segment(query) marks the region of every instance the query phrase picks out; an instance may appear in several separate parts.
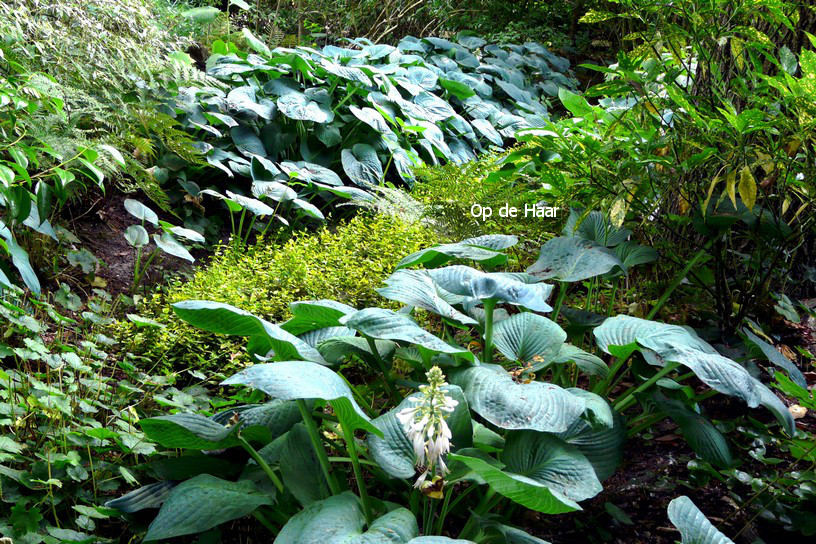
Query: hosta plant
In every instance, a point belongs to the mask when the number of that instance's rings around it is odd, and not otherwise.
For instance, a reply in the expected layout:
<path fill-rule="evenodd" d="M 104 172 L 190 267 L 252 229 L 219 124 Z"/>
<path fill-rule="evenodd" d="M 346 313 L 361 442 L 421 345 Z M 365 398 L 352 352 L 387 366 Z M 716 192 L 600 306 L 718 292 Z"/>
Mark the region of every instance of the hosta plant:
<path fill-rule="evenodd" d="M 124 206 L 128 213 L 141 222 L 130 226 L 124 231 L 124 236 L 128 243 L 135 249 L 136 255 L 134 265 L 134 272 L 131 290 L 136 290 L 148 268 L 158 254 L 162 252 L 194 263 L 194 258 L 180 239 L 190 242 L 205 242 L 204 237 L 197 231 L 173 225 L 159 219 L 157 214 L 149 207 L 135 199 L 125 199 Z M 145 226 L 150 226 L 160 229 L 160 233 L 154 233 L 152 237 L 155 247 L 143 261 L 144 248 L 149 246 L 151 238 Z"/>
<path fill-rule="evenodd" d="M 379 293 L 406 306 L 400 312 L 375 307 L 360 309 L 329 300 L 293 302 L 291 320 L 276 325 L 227 304 L 190 300 L 173 305 L 181 319 L 210 332 L 248 337 L 247 351 L 257 362 L 225 380 L 221 385 L 252 390 L 252 405 L 233 406 L 212 415 L 177 413 L 140 421 L 145 436 L 164 447 L 184 449 L 191 462 L 175 477 L 145 486 L 107 504 L 126 513 L 160 508 L 144 538 L 156 540 L 206 531 L 226 521 L 252 514 L 282 542 L 303 543 L 368 541 L 391 542 L 447 542 L 438 535 L 454 535 L 463 542 L 544 542 L 514 527 L 511 504 L 549 515 L 581 510 L 580 503 L 595 496 L 620 463 L 627 432 L 657 411 L 676 420 L 699 456 L 723 455 L 719 432 L 695 409 L 700 398 L 685 399 L 682 382 L 695 377 L 715 391 L 738 398 L 753 408 L 763 403 L 791 433 L 791 416 L 771 391 L 735 362 L 719 354 L 688 328 L 623 316 L 610 317 L 592 332 L 600 354 L 612 355 L 612 367 L 578 337 L 573 344 L 557 323 L 546 316 L 553 287 L 544 276 L 566 282 L 628 269 L 612 250 L 579 236 L 556 239 L 543 247 L 541 257 L 526 273 L 499 272 L 516 237 L 492 235 L 427 248 L 404 258 Z M 630 390 L 612 395 L 610 384 L 626 372 L 637 383 Z M 457 263 L 479 263 L 479 268 Z"/>
<path fill-rule="evenodd" d="M 337 199 L 366 199 L 370 189 L 390 181 L 413 182 L 413 167 L 442 162 L 465 163 L 479 152 L 511 142 L 518 129 L 543 126 L 549 118 L 549 103 L 561 88 L 574 88 L 568 61 L 536 43 L 497 46 L 468 35 L 454 41 L 438 38 L 405 38 L 396 46 L 372 43 L 364 39 L 350 40 L 347 47 L 327 46 L 320 50 L 307 47 L 270 49 L 245 28 L 244 35 L 252 51 L 241 51 L 232 43 L 217 42 L 207 63 L 209 75 L 223 83 L 222 87 L 185 87 L 168 99 L 165 108 L 195 140 L 207 163 L 191 164 L 169 151 L 159 158 L 155 174 L 178 200 L 201 202 L 206 195 L 220 199 L 231 190 L 233 202 L 248 198 L 274 201 L 273 208 L 318 221 Z"/>

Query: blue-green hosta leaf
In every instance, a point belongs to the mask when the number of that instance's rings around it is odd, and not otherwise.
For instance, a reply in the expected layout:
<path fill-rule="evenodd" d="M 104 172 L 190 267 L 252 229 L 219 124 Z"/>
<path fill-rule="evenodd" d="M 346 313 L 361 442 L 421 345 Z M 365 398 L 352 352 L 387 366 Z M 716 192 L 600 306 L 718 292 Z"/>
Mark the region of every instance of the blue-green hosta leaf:
<path fill-rule="evenodd" d="M 629 229 L 615 227 L 610 219 L 600 211 L 592 211 L 586 214 L 581 210 L 572 208 L 566 224 L 562 231 L 563 235 L 567 237 L 579 237 L 606 247 L 615 247 L 627 240 L 632 233 Z"/>
<path fill-rule="evenodd" d="M 139 420 L 139 424 L 146 436 L 152 441 L 169 448 L 177 448 L 211 450 L 226 448 L 238 445 L 238 440 L 233 434 L 236 428 L 223 425 L 204 416 L 188 413 L 180 413 Z"/>
<path fill-rule="evenodd" d="M 473 541 L 461 539 L 454 539 L 442 536 L 422 536 L 410 540 L 406 544 L 475 544 Z"/>
<path fill-rule="evenodd" d="M 576 396 L 584 399 L 586 407 L 583 417 L 594 428 L 611 428 L 614 424 L 614 414 L 612 409 L 606 400 L 594 393 L 578 388 L 568 388 L 567 391 Z"/>
<path fill-rule="evenodd" d="M 341 160 L 344 171 L 351 181 L 356 184 L 362 186 L 378 185 L 383 176 L 382 166 L 378 157 L 375 149 L 368 144 L 356 144 L 350 149 L 344 149 L 341 154 Z"/>
<path fill-rule="evenodd" d="M 387 57 L 397 49 L 393 46 L 385 44 L 374 44 L 372 45 L 364 46 L 363 50 L 367 55 L 370 59 L 374 60 L 381 59 Z"/>
<path fill-rule="evenodd" d="M 528 312 L 523 312 L 512 316 L 495 324 L 493 340 L 497 349 L 510 361 L 533 362 L 535 357 L 545 361 L 550 361 L 556 356 L 567 337 L 566 333 L 554 322 L 542 316 Z"/>
<path fill-rule="evenodd" d="M 237 194 L 230 191 L 226 191 L 226 196 L 231 200 L 239 204 L 243 208 L 258 216 L 274 215 L 275 210 L 261 201 L 257 199 Z"/>
<path fill-rule="evenodd" d="M 427 268 L 434 268 L 440 266 L 453 259 L 463 259 L 481 262 L 489 261 L 498 264 L 506 261 L 506 255 L 501 251 L 518 243 L 518 237 L 506 235 L 486 235 L 473 238 L 469 238 L 456 243 L 438 245 L 418 251 L 404 258 L 395 267 L 399 269 L 422 264 Z"/>
<path fill-rule="evenodd" d="M 133 216 L 141 221 L 145 221 L 155 226 L 158 226 L 158 217 L 155 212 L 145 205 L 138 201 L 133 199 L 125 199 L 124 204 L 126 210 Z"/>
<path fill-rule="evenodd" d="M 293 316 L 290 320 L 282 324 L 281 328 L 295 335 L 299 335 L 312 330 L 330 327 L 337 327 L 341 325 L 340 319 L 344 316 L 356 312 L 355 308 L 342 303 L 330 300 L 318 300 L 314 301 L 297 301 L 290 304 L 290 311 Z"/>
<path fill-rule="evenodd" d="M 417 460 L 411 440 L 407 437 L 403 426 L 396 416 L 401 410 L 416 405 L 409 399 L 417 397 L 420 393 L 415 393 L 405 399 L 395 408 L 372 421 L 373 425 L 382 431 L 382 438 L 371 434 L 368 438 L 370 452 L 379 466 L 393 477 L 408 479 L 414 477 L 416 470 Z M 451 443 L 451 450 L 455 451 L 472 446 L 473 431 L 471 418 L 467 402 L 460 388 L 454 385 L 450 385 L 445 387 L 448 395 L 459 403 L 446 420 L 452 434 Z"/>
<path fill-rule="evenodd" d="M 733 460 L 726 437 L 718 430 L 712 422 L 700 414 L 694 411 L 681 402 L 667 397 L 656 391 L 651 397 L 655 404 L 677 424 L 686 440 L 697 455 L 721 468 L 727 468 L 732 465 Z"/>
<path fill-rule="evenodd" d="M 557 364 L 574 363 L 583 372 L 588 375 L 603 378 L 607 376 L 609 370 L 607 365 L 602 359 L 575 346 L 564 343 L 560 347 L 558 352 L 551 361 L 547 361 L 540 366 L 533 364 L 533 370 L 536 371 L 550 363 Z"/>
<path fill-rule="evenodd" d="M 463 46 L 471 50 L 480 48 L 487 44 L 486 40 L 476 36 L 463 36 L 458 38 L 458 42 Z"/>
<path fill-rule="evenodd" d="M 281 171 L 273 162 L 259 155 L 254 155 L 251 160 L 251 174 L 253 181 L 271 182 L 276 180 Z"/>
<path fill-rule="evenodd" d="M 435 89 L 437 85 L 438 77 L 434 72 L 424 67 L 418 66 L 409 66 L 407 69 L 406 79 L 410 82 L 428 91 L 431 91 Z"/>
<path fill-rule="evenodd" d="M 517 431 L 509 433 L 501 459 L 505 466 L 505 470 L 515 474 L 525 476 L 537 482 L 545 485 L 552 491 L 577 502 L 591 498 L 601 491 L 602 487 L 591 464 L 579 450 L 555 436 L 531 431 Z"/>
<path fill-rule="evenodd" d="M 392 131 L 385 119 L 376 109 L 368 107 L 358 108 L 355 106 L 349 106 L 349 111 L 358 119 L 380 133 L 387 133 Z"/>
<path fill-rule="evenodd" d="M 175 482 L 165 481 L 161 481 L 138 488 L 118 498 L 106 502 L 105 506 L 109 508 L 113 508 L 125 513 L 132 513 L 149 508 L 158 508 L 167 498 L 175 485 Z"/>
<path fill-rule="evenodd" d="M 452 162 L 456 164 L 465 164 L 475 160 L 476 158 L 475 154 L 469 145 L 459 138 L 453 138 L 448 141 L 449 152 L 446 157 Z"/>
<path fill-rule="evenodd" d="M 309 182 L 317 182 L 335 186 L 342 186 L 343 184 L 339 176 L 332 170 L 316 164 L 303 161 L 293 162 L 285 161 L 280 164 L 281 169 L 292 178 Z"/>
<path fill-rule="evenodd" d="M 350 332 L 344 336 L 337 336 L 321 341 L 317 347 L 320 352 L 330 364 L 337 365 L 347 360 L 351 355 L 355 355 L 365 360 L 369 361 L 373 364 L 373 353 L 367 339 L 353 335 L 357 332 L 347 328 Z M 375 340 L 375 345 L 379 354 L 384 360 L 389 361 L 393 358 L 396 348 L 396 344 L 389 340 Z"/>
<path fill-rule="evenodd" d="M 598 427 L 594 428 L 585 419 L 576 419 L 565 432 L 559 433 L 558 437 L 579 449 L 590 462 L 594 469 L 598 478 L 602 481 L 613 475 L 623 459 L 623 446 L 627 438 L 626 425 L 622 417 L 613 410 L 613 427 Z"/>
<path fill-rule="evenodd" d="M 447 119 L 455 115 L 455 112 L 449 103 L 443 100 L 435 95 L 428 92 L 422 92 L 414 98 L 414 103 L 422 107 L 430 114 L 430 118 L 425 119 L 433 123 L 438 123 Z"/>
<path fill-rule="evenodd" d="M 330 108 L 311 99 L 305 94 L 297 92 L 290 92 L 278 98 L 276 103 L 281 113 L 291 119 L 305 121 L 312 121 L 321 124 L 330 122 L 335 118 Z"/>
<path fill-rule="evenodd" d="M 365 518 L 358 498 L 350 492 L 343 493 L 311 504 L 289 519 L 275 539 L 275 544 L 404 544 L 418 535 L 417 521 L 408 509 L 401 508 L 394 510 L 375 520 L 367 531 L 363 530 L 365 523 Z"/>
<path fill-rule="evenodd" d="M 274 351 L 275 356 L 279 358 L 302 359 L 322 363 L 326 363 L 318 351 L 282 328 L 259 318 L 250 313 L 230 305 L 208 301 L 184 301 L 172 305 L 174 310 L 180 318 L 194 326 L 213 333 L 251 337 L 247 350 L 252 354 L 261 357 L 267 357 L 270 351 Z"/>
<path fill-rule="evenodd" d="M 444 317 L 465 324 L 477 324 L 475 320 L 463 314 L 454 308 L 443 298 L 445 295 L 433 280 L 428 272 L 423 270 L 398 270 L 384 281 L 388 287 L 377 289 L 378 293 L 385 298 L 398 301 L 408 305 L 425 309 Z"/>
<path fill-rule="evenodd" d="M 131 225 L 125 230 L 124 236 L 127 241 L 132 247 L 137 248 L 143 247 L 149 243 L 149 235 L 146 229 L 141 225 Z"/>
<path fill-rule="evenodd" d="M 660 355 L 666 360 L 680 363 L 692 370 L 699 379 L 718 392 L 741 399 L 750 407 L 764 406 L 772 412 L 789 433 L 794 432 L 795 426 L 792 416 L 775 394 L 758 380 L 752 377 L 745 368 L 730 359 L 717 354 L 711 354 L 683 347 L 679 347 Z"/>
<path fill-rule="evenodd" d="M 602 489 L 590 464 L 579 451 L 556 438 L 548 435 L 538 434 L 547 444 L 539 444 L 540 450 L 527 449 L 518 459 L 515 454 L 510 457 L 516 467 L 528 474 L 516 474 L 508 467 L 504 470 L 482 459 L 458 454 L 450 454 L 449 459 L 462 462 L 480 477 L 496 492 L 531 510 L 549 514 L 558 514 L 581 510 L 578 502 L 563 493 L 565 488 L 570 488 L 573 494 L 581 496 L 593 496 Z"/>
<path fill-rule="evenodd" d="M 435 282 L 444 290 L 451 293 L 481 300 L 494 299 L 528 308 L 533 311 L 544 312 L 552 311 L 551 307 L 546 303 L 546 297 L 550 291 L 541 289 L 535 284 L 524 283 L 509 275 L 501 273 L 487 273 L 461 265 L 454 265 L 432 270 L 428 272 Z"/>
<path fill-rule="evenodd" d="M 265 427 L 271 434 L 271 438 L 276 438 L 288 432 L 296 422 L 302 421 L 302 417 L 296 403 L 277 399 L 258 405 L 247 405 L 229 408 L 210 417 L 210 419 L 227 426 L 237 413 L 239 427 L 243 429 L 249 429 L 255 427 Z"/>
<path fill-rule="evenodd" d="M 640 245 L 633 241 L 627 241 L 617 245 L 614 249 L 615 253 L 621 261 L 625 270 L 637 265 L 646 264 L 655 261 L 659 256 L 657 251 L 651 247 Z"/>
<path fill-rule="evenodd" d="M 387 309 L 375 308 L 367 308 L 341 318 L 340 322 L 345 326 L 354 329 L 367 336 L 377 339 L 407 342 L 435 352 L 461 355 L 472 359 L 472 354 L 464 348 L 453 346 L 426 331 L 406 316 Z"/>
<path fill-rule="evenodd" d="M 719 531 L 713 525 L 688 497 L 682 496 L 671 501 L 668 507 L 668 516 L 671 522 L 680 532 L 682 544 L 734 544 L 734 542 Z"/>
<path fill-rule="evenodd" d="M 260 492 L 250 481 L 231 482 L 206 474 L 202 474 L 185 481 L 173 488 L 145 535 L 145 541 L 159 540 L 203 532 L 226 522 L 246 516 L 262 505 L 272 505 L 272 500 L 268 495 Z"/>
<path fill-rule="evenodd" d="M 194 262 L 195 260 L 186 247 L 179 242 L 172 234 L 165 232 L 160 235 L 153 234 L 153 242 L 163 251 L 175 257 Z"/>
<path fill-rule="evenodd" d="M 717 353 L 712 347 L 695 335 L 691 334 L 687 329 L 679 326 L 652 321 L 625 315 L 619 315 L 612 318 L 608 318 L 593 331 L 599 348 L 605 352 L 618 357 L 626 358 L 634 351 L 640 348 L 646 348 L 656 353 L 661 354 L 678 346 L 683 346 L 708 353 Z"/>
<path fill-rule="evenodd" d="M 253 195 L 257 198 L 267 197 L 277 202 L 287 202 L 297 199 L 297 192 L 290 187 L 282 183 L 278 182 L 254 181 L 251 190 Z"/>
<path fill-rule="evenodd" d="M 503 145 L 503 138 L 495 129 L 489 121 L 485 119 L 473 119 L 471 122 L 472 126 L 483 136 L 492 143 L 498 146 Z"/>
<path fill-rule="evenodd" d="M 372 85 L 373 82 L 365 72 L 359 68 L 354 66 L 346 66 L 332 62 L 326 59 L 321 59 L 320 63 L 321 67 L 331 74 L 346 80 L 353 81 L 368 86 Z"/>
<path fill-rule="evenodd" d="M 328 148 L 332 148 L 342 143 L 342 136 L 337 125 L 333 124 L 321 124 L 315 126 L 315 135 L 321 143 Z"/>
<path fill-rule="evenodd" d="M 545 432 L 563 432 L 586 411 L 586 404 L 584 399 L 552 384 L 534 381 L 530 383 L 516 383 L 511 375 L 499 365 L 484 365 L 451 371 L 449 378 L 451 383 L 459 386 L 463 390 L 471 408 L 489 422 L 501 428 L 514 430 L 527 429 Z"/>
<path fill-rule="evenodd" d="M 379 430 L 370 423 L 369 419 L 354 400 L 352 392 L 346 382 L 336 373 L 322 365 L 305 361 L 283 361 L 275 363 L 253 365 L 223 381 L 221 385 L 243 385 L 261 390 L 271 397 L 284 400 L 309 399 L 322 399 L 330 402 L 342 423 L 353 429 L 362 429 L 380 435 Z"/>
<path fill-rule="evenodd" d="M 519 529 L 504 524 L 499 521 L 501 518 L 497 515 L 488 515 L 489 517 L 474 516 L 482 532 L 489 540 L 485 541 L 496 544 L 551 544 L 548 542 L 533 536 Z"/>
<path fill-rule="evenodd" d="M 548 241 L 542 246 L 538 260 L 528 268 L 526 272 L 546 278 L 553 278 L 562 282 L 574 282 L 605 274 L 617 267 L 622 267 L 622 263 L 614 253 L 596 243 L 575 237 L 558 237 Z"/>
<path fill-rule="evenodd" d="M 802 387 L 807 388 L 807 383 L 801 371 L 796 367 L 794 363 L 773 346 L 746 328 L 743 331 L 747 338 L 749 343 L 757 347 L 765 358 L 774 365 L 784 370 L 793 381 Z"/>
<path fill-rule="evenodd" d="M 233 142 L 238 150 L 244 155 L 251 158 L 253 155 L 266 156 L 266 150 L 261 140 L 252 127 L 245 125 L 241 125 L 229 129 Z"/>
<path fill-rule="evenodd" d="M 304 506 L 331 496 L 331 491 L 322 471 L 308 433 L 303 423 L 298 423 L 286 435 L 280 458 L 280 471 L 285 488 Z"/>

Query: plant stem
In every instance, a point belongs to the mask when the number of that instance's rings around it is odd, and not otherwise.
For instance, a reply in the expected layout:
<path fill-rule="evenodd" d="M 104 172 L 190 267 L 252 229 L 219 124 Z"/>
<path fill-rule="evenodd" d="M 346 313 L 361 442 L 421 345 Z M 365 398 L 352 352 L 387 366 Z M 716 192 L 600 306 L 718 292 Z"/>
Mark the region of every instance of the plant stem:
<path fill-rule="evenodd" d="M 239 436 L 238 439 L 241 445 L 258 464 L 270 479 L 280 493 L 283 493 L 284 489 L 283 483 L 266 462 L 260 455 L 243 437 Z"/>
<path fill-rule="evenodd" d="M 675 370 L 681 365 L 678 363 L 670 362 L 648 380 L 636 388 L 628 390 L 619 398 L 614 406 L 615 411 L 621 412 L 624 410 L 636 401 L 634 395 L 647 389 L 653 385 L 659 380 Z"/>
<path fill-rule="evenodd" d="M 357 452 L 353 430 L 348 429 L 345 425 L 341 424 L 341 429 L 345 440 L 348 453 L 354 472 L 358 490 L 362 504 L 367 526 L 370 528 L 373 521 L 373 515 L 371 509 L 369 496 L 366 489 L 362 471 Z"/>
<path fill-rule="evenodd" d="M 565 282 L 558 282 L 559 287 L 559 291 L 553 310 L 552 314 L 550 318 L 552 321 L 556 321 L 558 316 L 560 312 L 561 307 L 566 294 L 568 284 Z"/>
<path fill-rule="evenodd" d="M 381 374 L 382 372 L 383 381 L 391 396 L 393 401 L 398 404 L 402 399 L 394 385 L 389 378 L 387 365 L 380 355 L 373 338 L 365 336 L 373 356 L 380 368 Z"/>
<path fill-rule="evenodd" d="M 254 517 L 271 532 L 276 536 L 279 532 L 276 526 L 265 517 L 258 509 L 252 512 L 253 517 Z"/>
<path fill-rule="evenodd" d="M 304 400 L 298 398 L 296 402 L 301 413 L 302 417 L 323 473 L 333 495 L 338 495 L 341 491 L 339 485 L 331 471 L 331 466 L 319 435 L 317 428 L 310 412 Z"/>
<path fill-rule="evenodd" d="M 699 250 L 697 254 L 694 256 L 674 279 L 667 289 L 646 317 L 647 321 L 653 319 L 668 300 L 673 291 L 679 286 L 683 279 L 687 276 L 689 272 L 705 255 L 707 251 L 717 238 L 715 236 L 706 246 Z"/>
<path fill-rule="evenodd" d="M 485 313 L 484 338 L 483 358 L 485 363 L 492 363 L 493 359 L 493 342 L 492 344 L 493 333 L 494 309 L 497 302 L 495 299 L 487 299 L 483 301 Z"/>
<path fill-rule="evenodd" d="M 447 491 L 444 498 L 438 522 L 436 527 L 435 534 L 440 535 L 442 534 L 443 525 L 446 517 L 451 497 L 453 493 L 453 489 L 452 488 Z"/>

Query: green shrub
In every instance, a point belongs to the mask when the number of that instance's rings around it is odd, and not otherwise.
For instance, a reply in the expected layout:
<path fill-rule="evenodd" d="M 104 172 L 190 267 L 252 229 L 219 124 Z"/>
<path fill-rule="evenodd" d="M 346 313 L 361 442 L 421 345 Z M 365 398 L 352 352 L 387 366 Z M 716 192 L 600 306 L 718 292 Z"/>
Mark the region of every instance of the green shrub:
<path fill-rule="evenodd" d="M 418 179 L 411 194 L 425 207 L 425 216 L 434 222 L 447 235 L 456 240 L 483 234 L 507 234 L 516 235 L 525 240 L 525 244 L 537 251 L 543 241 L 559 230 L 560 220 L 523 217 L 525 205 L 530 206 L 550 198 L 541 180 L 521 175 L 511 178 L 500 178 L 489 175 L 498 170 L 502 155 L 491 154 L 462 165 L 450 164 L 419 169 L 416 173 Z M 493 216 L 485 221 L 475 218 L 471 213 L 471 207 L 475 204 L 493 208 Z M 498 216 L 498 210 L 506 203 L 520 210 L 520 216 L 515 218 L 503 218 Z"/>
<path fill-rule="evenodd" d="M 437 242 L 439 237 L 430 229 L 419 224 L 408 224 L 396 218 L 379 215 L 362 214 L 333 228 L 325 227 L 315 233 L 304 232 L 281 244 L 259 244 L 244 249 L 233 246 L 222 247 L 207 267 L 199 269 L 190 281 L 172 283 L 164 293 L 157 293 L 143 302 L 139 309 L 140 315 L 160 321 L 166 328 L 138 328 L 132 325 L 121 326 L 118 332 L 132 351 L 146 356 L 164 366 L 176 369 L 205 367 L 218 368 L 227 363 L 246 361 L 242 341 L 209 334 L 184 324 L 175 316 L 169 305 L 183 300 L 200 299 L 229 303 L 276 323 L 289 318 L 289 305 L 292 301 L 331 298 L 360 308 L 383 303 L 383 299 L 374 291 L 392 271 L 401 257 Z"/>

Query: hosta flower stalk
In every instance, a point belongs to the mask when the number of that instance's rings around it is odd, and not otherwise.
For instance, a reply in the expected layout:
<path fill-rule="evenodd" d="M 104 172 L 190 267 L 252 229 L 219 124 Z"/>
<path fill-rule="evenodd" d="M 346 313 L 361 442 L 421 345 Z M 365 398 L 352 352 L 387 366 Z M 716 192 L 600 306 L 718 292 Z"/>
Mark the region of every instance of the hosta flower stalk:
<path fill-rule="evenodd" d="M 443 458 L 450 451 L 452 434 L 446 420 L 455 408 L 458 402 L 449 396 L 444 388 L 447 384 L 440 368 L 434 365 L 426 374 L 429 384 L 420 386 L 420 394 L 410 398 L 413 405 L 399 412 L 397 418 L 403 426 L 407 435 L 412 443 L 417 460 L 417 466 L 421 468 L 421 472 L 414 486 L 425 491 L 448 472 Z"/>

